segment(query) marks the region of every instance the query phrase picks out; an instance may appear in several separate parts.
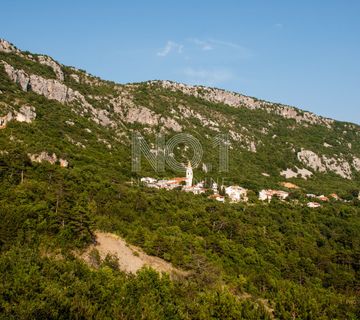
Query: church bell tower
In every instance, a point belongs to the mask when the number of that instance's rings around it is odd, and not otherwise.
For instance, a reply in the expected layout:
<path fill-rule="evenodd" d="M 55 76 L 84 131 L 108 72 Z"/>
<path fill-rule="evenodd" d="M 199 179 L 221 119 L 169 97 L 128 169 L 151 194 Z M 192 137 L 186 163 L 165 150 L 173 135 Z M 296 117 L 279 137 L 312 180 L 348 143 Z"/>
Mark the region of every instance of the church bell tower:
<path fill-rule="evenodd" d="M 191 187 L 192 185 L 193 176 L 193 172 L 192 167 L 190 162 L 189 160 L 188 165 L 186 168 L 186 187 Z"/>

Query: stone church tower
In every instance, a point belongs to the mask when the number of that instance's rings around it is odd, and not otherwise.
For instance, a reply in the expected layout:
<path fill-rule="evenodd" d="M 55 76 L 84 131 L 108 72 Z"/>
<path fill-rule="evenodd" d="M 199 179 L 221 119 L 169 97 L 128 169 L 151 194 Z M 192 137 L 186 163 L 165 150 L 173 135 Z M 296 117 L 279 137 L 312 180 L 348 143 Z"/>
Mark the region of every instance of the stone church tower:
<path fill-rule="evenodd" d="M 186 187 L 190 187 L 192 186 L 193 176 L 193 172 L 192 167 L 190 162 L 189 160 L 188 165 L 186 168 Z"/>

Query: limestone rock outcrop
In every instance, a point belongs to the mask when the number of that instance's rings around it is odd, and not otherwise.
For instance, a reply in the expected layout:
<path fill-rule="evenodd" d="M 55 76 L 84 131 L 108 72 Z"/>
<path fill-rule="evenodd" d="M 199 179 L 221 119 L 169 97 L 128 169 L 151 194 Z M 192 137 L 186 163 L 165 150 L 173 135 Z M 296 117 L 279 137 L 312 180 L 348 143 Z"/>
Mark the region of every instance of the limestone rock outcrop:
<path fill-rule="evenodd" d="M 15 115 L 16 121 L 21 122 L 31 123 L 34 119 L 35 121 L 36 115 L 35 108 L 31 106 L 27 105 L 25 105 L 20 108 L 19 112 L 16 112 Z"/>
<path fill-rule="evenodd" d="M 35 57 L 31 55 L 26 55 L 9 42 L 5 40 L 1 39 L 0 40 L 0 52 L 10 53 L 14 53 L 22 57 L 32 61 L 38 62 L 41 64 L 46 65 L 52 68 L 56 76 L 59 81 L 64 81 L 64 74 L 59 64 L 51 58 L 47 56 L 41 55 L 37 56 L 35 60 Z"/>
<path fill-rule="evenodd" d="M 52 155 L 48 154 L 48 152 L 44 151 L 38 154 L 28 154 L 29 157 L 31 161 L 36 163 L 49 162 L 49 163 L 55 165 L 58 161 L 60 166 L 65 168 L 68 167 L 68 161 L 64 159 L 58 159 L 58 158 L 54 152 Z"/>
<path fill-rule="evenodd" d="M 85 111 L 90 112 L 94 116 L 94 120 L 103 125 L 107 125 L 111 122 L 104 110 L 97 110 L 89 103 L 88 103 L 83 95 L 77 91 L 69 87 L 57 80 L 44 78 L 33 74 L 29 75 L 23 70 L 16 69 L 5 61 L 2 61 L 5 71 L 11 80 L 16 83 L 19 84 L 23 91 L 32 91 L 51 100 L 55 100 L 61 103 L 66 103 L 77 102 L 81 104 Z"/>
<path fill-rule="evenodd" d="M 7 74 L 12 81 L 18 84 L 19 84 L 23 91 L 28 91 L 29 83 L 30 79 L 28 75 L 22 70 L 17 70 L 14 68 L 9 64 L 4 61 L 2 61 L 3 66 L 4 64 L 4 69 Z"/>
<path fill-rule="evenodd" d="M 280 175 L 285 177 L 287 179 L 295 178 L 300 177 L 303 179 L 308 180 L 306 179 L 310 177 L 314 174 L 312 172 L 304 168 L 301 168 L 295 167 L 295 170 L 288 168 L 287 169 L 280 172 Z"/>
<path fill-rule="evenodd" d="M 131 107 L 128 111 L 126 116 L 125 121 L 129 123 L 133 123 L 135 122 L 147 125 L 154 126 L 158 124 L 158 118 L 154 112 L 149 109 L 145 107 Z"/>
<path fill-rule="evenodd" d="M 275 104 L 240 94 L 220 89 L 200 86 L 194 86 L 168 81 L 150 81 L 149 84 L 158 84 L 167 89 L 174 91 L 180 91 L 185 94 L 194 96 L 215 103 L 221 103 L 237 108 L 244 107 L 252 110 L 255 109 L 262 109 L 270 113 L 274 113 L 288 119 L 293 119 L 298 123 L 326 125 L 329 129 L 334 120 L 318 116 L 310 112 L 300 112 L 296 108 L 288 106 Z"/>
<path fill-rule="evenodd" d="M 38 94 L 42 95 L 51 100 L 55 100 L 59 102 L 64 103 L 76 101 L 80 102 L 84 107 L 90 108 L 91 106 L 86 100 L 79 92 L 72 89 L 57 80 L 51 79 L 47 79 L 37 75 L 33 74 L 29 75 L 23 70 L 16 69 L 5 61 L 2 61 L 5 71 L 9 77 L 12 81 L 19 84 L 23 91 L 32 91 Z"/>
<path fill-rule="evenodd" d="M 16 47 L 9 42 L 3 39 L 0 39 L 0 52 L 12 53 L 10 52 L 18 53 L 20 52 Z"/>
<path fill-rule="evenodd" d="M 360 159 L 356 157 L 354 157 L 352 164 L 355 170 L 359 172 L 360 172 Z"/>
<path fill-rule="evenodd" d="M 51 100 L 55 100 L 63 104 L 75 102 L 79 103 L 83 108 L 77 112 L 83 115 L 87 112 L 91 114 L 93 121 L 101 125 L 114 127 L 115 123 L 110 119 L 109 114 L 106 110 L 99 110 L 93 107 L 85 98 L 82 94 L 57 80 L 44 78 L 33 74 L 29 75 L 23 70 L 16 69 L 5 61 L 1 61 L 7 74 L 12 81 L 20 85 L 23 91 L 32 91 Z"/>
<path fill-rule="evenodd" d="M 37 57 L 39 62 L 44 65 L 46 65 L 52 68 L 56 76 L 59 81 L 64 81 L 64 74 L 62 70 L 60 65 L 51 58 L 47 56 L 45 56 L 41 55 Z"/>
<path fill-rule="evenodd" d="M 329 157 L 322 155 L 321 157 L 312 151 L 308 150 L 301 150 L 297 155 L 298 160 L 315 171 L 321 172 L 325 172 L 329 171 L 334 173 L 344 178 L 348 179 L 352 179 L 352 171 L 349 162 L 344 159 L 340 157 L 334 158 L 336 157 Z"/>
<path fill-rule="evenodd" d="M 168 117 L 164 118 L 161 118 L 160 121 L 164 126 L 166 128 L 175 132 L 180 132 L 182 131 L 182 127 L 175 119 Z"/>
<path fill-rule="evenodd" d="M 162 118 L 162 117 L 151 110 L 145 107 L 138 107 L 134 106 L 128 109 L 127 114 L 125 118 L 125 122 L 130 123 L 139 123 L 144 125 L 153 126 L 163 125 L 167 129 L 172 130 L 179 133 L 182 129 L 181 125 L 174 119 L 169 117 Z"/>
<path fill-rule="evenodd" d="M 317 154 L 312 151 L 308 150 L 303 150 L 299 152 L 298 152 L 297 156 L 299 161 L 316 171 L 323 172 L 327 171 L 326 170 L 326 166 L 322 163 L 322 159 Z"/>
<path fill-rule="evenodd" d="M 200 121 L 200 122 L 203 126 L 208 128 L 211 130 L 219 132 L 219 124 L 215 121 L 193 110 L 182 105 L 180 105 L 179 108 L 180 114 L 181 112 L 182 117 L 189 119 L 190 118 L 194 118 Z"/>
<path fill-rule="evenodd" d="M 13 116 L 11 112 L 8 113 L 4 116 L 0 117 L 0 129 L 2 129 L 6 128 L 7 124 L 12 120 L 13 120 Z"/>
<path fill-rule="evenodd" d="M 8 112 L 5 116 L 1 117 L 0 118 L 0 129 L 2 129 L 6 127 L 8 122 L 15 120 L 19 122 L 23 122 L 30 123 L 36 118 L 36 114 L 35 109 L 34 107 L 27 105 L 25 105 L 21 107 L 19 111 L 12 111 Z"/>
<path fill-rule="evenodd" d="M 239 143 L 239 145 L 243 147 L 247 150 L 251 152 L 256 153 L 257 151 L 257 146 L 255 142 L 251 138 L 246 135 L 242 133 L 231 130 L 229 130 L 229 137 L 234 141 L 238 143 Z"/>

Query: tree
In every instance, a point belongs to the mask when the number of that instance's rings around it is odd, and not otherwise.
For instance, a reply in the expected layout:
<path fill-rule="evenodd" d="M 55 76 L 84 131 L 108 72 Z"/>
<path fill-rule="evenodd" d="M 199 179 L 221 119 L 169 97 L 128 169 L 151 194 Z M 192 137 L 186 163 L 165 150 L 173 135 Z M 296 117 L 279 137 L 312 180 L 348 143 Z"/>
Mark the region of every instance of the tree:
<path fill-rule="evenodd" d="M 60 235 L 68 240 L 71 239 L 76 241 L 75 244 L 80 246 L 86 243 L 93 242 L 95 241 L 95 236 L 92 230 L 93 225 L 94 225 L 91 214 L 94 207 L 88 202 L 86 193 L 82 193 L 79 197 L 78 201 L 77 201 L 75 206 L 70 210 L 70 213 L 64 215 L 63 226 L 62 230 L 60 231 Z"/>

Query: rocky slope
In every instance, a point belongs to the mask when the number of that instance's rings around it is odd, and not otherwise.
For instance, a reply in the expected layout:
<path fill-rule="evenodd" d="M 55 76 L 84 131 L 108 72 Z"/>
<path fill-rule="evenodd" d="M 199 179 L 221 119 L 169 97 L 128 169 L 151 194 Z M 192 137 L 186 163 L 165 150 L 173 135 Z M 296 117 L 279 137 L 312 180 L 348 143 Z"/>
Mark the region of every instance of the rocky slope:
<path fill-rule="evenodd" d="M 261 186 L 274 186 L 285 180 L 291 180 L 302 187 L 316 191 L 327 190 L 335 192 L 347 191 L 360 188 L 360 127 L 354 124 L 340 122 L 292 107 L 265 101 L 220 89 L 186 85 L 168 81 L 153 81 L 123 85 L 105 81 L 72 67 L 67 67 L 44 55 L 30 54 L 20 50 L 6 40 L 0 40 L 0 139 L 2 152 L 6 152 L 15 142 L 29 154 L 31 160 L 36 162 L 47 161 L 54 164 L 60 161 L 64 167 L 75 167 L 83 165 L 89 157 L 106 171 L 107 167 L 103 161 L 114 167 L 119 166 L 120 176 L 127 180 L 131 175 L 130 147 L 131 133 L 135 130 L 140 131 L 154 149 L 155 133 L 162 132 L 169 138 L 179 132 L 189 133 L 200 141 L 204 150 L 202 162 L 195 172 L 199 178 L 209 174 L 216 178 L 225 176 L 217 171 L 218 156 L 212 144 L 214 136 L 227 133 L 229 140 L 229 170 L 226 174 L 226 179 L 255 189 Z M 191 150 L 186 146 L 178 145 L 177 156 L 185 161 L 191 157 Z M 145 165 L 143 175 L 158 175 Z"/>

